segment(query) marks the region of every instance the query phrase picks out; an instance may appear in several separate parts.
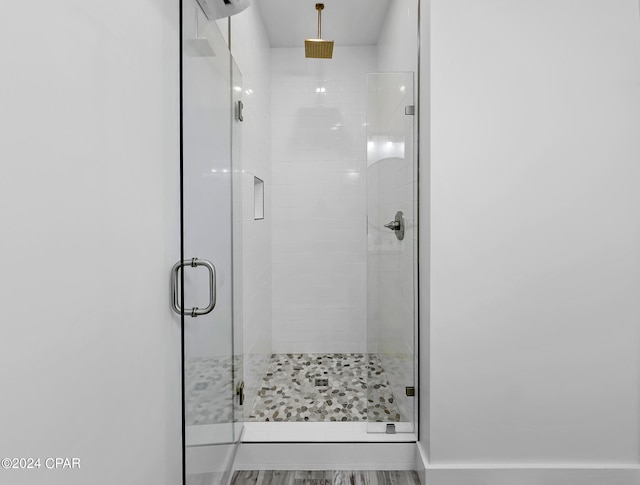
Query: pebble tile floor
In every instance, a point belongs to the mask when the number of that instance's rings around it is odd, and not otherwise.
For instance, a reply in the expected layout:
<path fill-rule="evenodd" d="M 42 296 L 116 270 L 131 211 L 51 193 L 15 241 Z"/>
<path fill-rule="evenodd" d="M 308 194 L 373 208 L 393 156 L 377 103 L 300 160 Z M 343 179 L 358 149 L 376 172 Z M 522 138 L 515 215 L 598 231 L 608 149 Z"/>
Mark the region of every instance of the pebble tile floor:
<path fill-rule="evenodd" d="M 185 415 L 186 425 L 197 425 L 232 422 L 233 418 L 232 366 L 231 358 L 195 358 L 188 361 L 185 365 Z"/>
<path fill-rule="evenodd" d="M 328 421 L 400 421 L 401 417 L 379 358 L 376 354 L 274 354 L 269 365 L 248 421 L 307 421 L 311 422 Z"/>
<path fill-rule="evenodd" d="M 259 471 L 235 471 L 231 485 L 420 485 L 419 477 L 415 471 L 306 471 L 263 470 Z"/>

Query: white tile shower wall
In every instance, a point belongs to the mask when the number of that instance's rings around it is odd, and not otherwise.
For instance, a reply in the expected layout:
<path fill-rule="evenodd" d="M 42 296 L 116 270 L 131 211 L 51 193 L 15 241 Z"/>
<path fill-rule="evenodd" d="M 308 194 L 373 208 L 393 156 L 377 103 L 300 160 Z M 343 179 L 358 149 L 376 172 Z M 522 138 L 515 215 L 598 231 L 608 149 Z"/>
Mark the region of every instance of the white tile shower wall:
<path fill-rule="evenodd" d="M 333 60 L 305 59 L 303 48 L 271 48 L 272 112 L 272 159 L 273 195 L 271 209 L 273 221 L 273 352 L 361 352 L 366 351 L 366 117 L 366 73 L 375 70 L 375 47 L 336 47 Z"/>
<path fill-rule="evenodd" d="M 253 405 L 260 381 L 266 370 L 271 353 L 272 286 L 271 261 L 271 232 L 272 218 L 269 212 L 271 192 L 270 125 L 271 125 L 269 43 L 258 6 L 256 4 L 231 18 L 232 54 L 242 74 L 242 98 L 244 106 L 241 141 L 242 163 L 241 177 L 243 206 L 242 216 L 243 248 L 242 281 L 243 293 L 243 336 L 244 370 L 246 404 L 244 408 L 250 410 Z M 264 180 L 266 214 L 263 220 L 254 220 L 254 176 Z"/>

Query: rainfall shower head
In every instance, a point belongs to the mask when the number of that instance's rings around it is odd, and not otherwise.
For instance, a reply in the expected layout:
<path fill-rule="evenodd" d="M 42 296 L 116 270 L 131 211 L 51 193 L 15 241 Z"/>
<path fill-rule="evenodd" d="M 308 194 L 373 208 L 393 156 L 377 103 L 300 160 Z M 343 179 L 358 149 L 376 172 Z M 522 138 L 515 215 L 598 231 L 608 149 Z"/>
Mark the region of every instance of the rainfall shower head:
<path fill-rule="evenodd" d="M 324 40 L 321 37 L 321 12 L 324 8 L 324 4 L 318 3 L 314 6 L 318 12 L 318 39 L 305 39 L 305 58 L 316 58 L 331 59 L 334 45 L 334 41 Z"/>

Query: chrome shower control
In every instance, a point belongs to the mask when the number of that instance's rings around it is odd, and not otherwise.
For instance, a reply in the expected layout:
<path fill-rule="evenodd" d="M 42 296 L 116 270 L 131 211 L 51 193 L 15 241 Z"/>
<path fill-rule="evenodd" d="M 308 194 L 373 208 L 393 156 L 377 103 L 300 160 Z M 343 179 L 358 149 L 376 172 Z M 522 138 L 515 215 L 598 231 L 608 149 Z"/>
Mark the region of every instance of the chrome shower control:
<path fill-rule="evenodd" d="M 398 240 L 402 240 L 404 237 L 404 222 L 403 213 L 400 211 L 398 211 L 395 216 L 395 219 L 389 223 L 383 226 L 394 231 L 396 236 Z"/>
<path fill-rule="evenodd" d="M 383 226 L 386 227 L 392 230 L 398 230 L 401 228 L 401 224 L 397 221 L 393 221 Z"/>

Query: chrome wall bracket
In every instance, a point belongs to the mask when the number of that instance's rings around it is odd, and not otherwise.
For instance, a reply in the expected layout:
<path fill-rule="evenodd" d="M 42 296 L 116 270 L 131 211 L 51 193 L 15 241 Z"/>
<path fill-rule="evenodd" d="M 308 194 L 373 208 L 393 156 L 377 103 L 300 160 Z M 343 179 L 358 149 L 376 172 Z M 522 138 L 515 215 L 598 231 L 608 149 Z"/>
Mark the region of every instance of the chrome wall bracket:
<path fill-rule="evenodd" d="M 240 100 L 237 101 L 236 114 L 236 118 L 239 122 L 243 122 L 244 121 L 243 114 L 243 107 L 244 109 L 243 102 Z"/>
<path fill-rule="evenodd" d="M 172 307 L 175 312 L 180 315 L 188 315 L 194 318 L 198 316 L 208 314 L 215 308 L 216 300 L 216 272 L 215 267 L 210 261 L 193 258 L 190 260 L 185 260 L 177 262 L 172 269 Z M 195 267 L 202 266 L 207 268 L 209 272 L 209 303 L 207 307 L 202 309 L 197 307 L 183 310 L 180 305 L 180 298 L 178 290 L 180 281 L 179 276 L 179 270 L 185 266 Z"/>
<path fill-rule="evenodd" d="M 236 389 L 236 394 L 238 397 L 238 401 L 240 406 L 244 405 L 245 397 L 245 382 L 243 381 L 241 382 L 240 382 Z"/>

